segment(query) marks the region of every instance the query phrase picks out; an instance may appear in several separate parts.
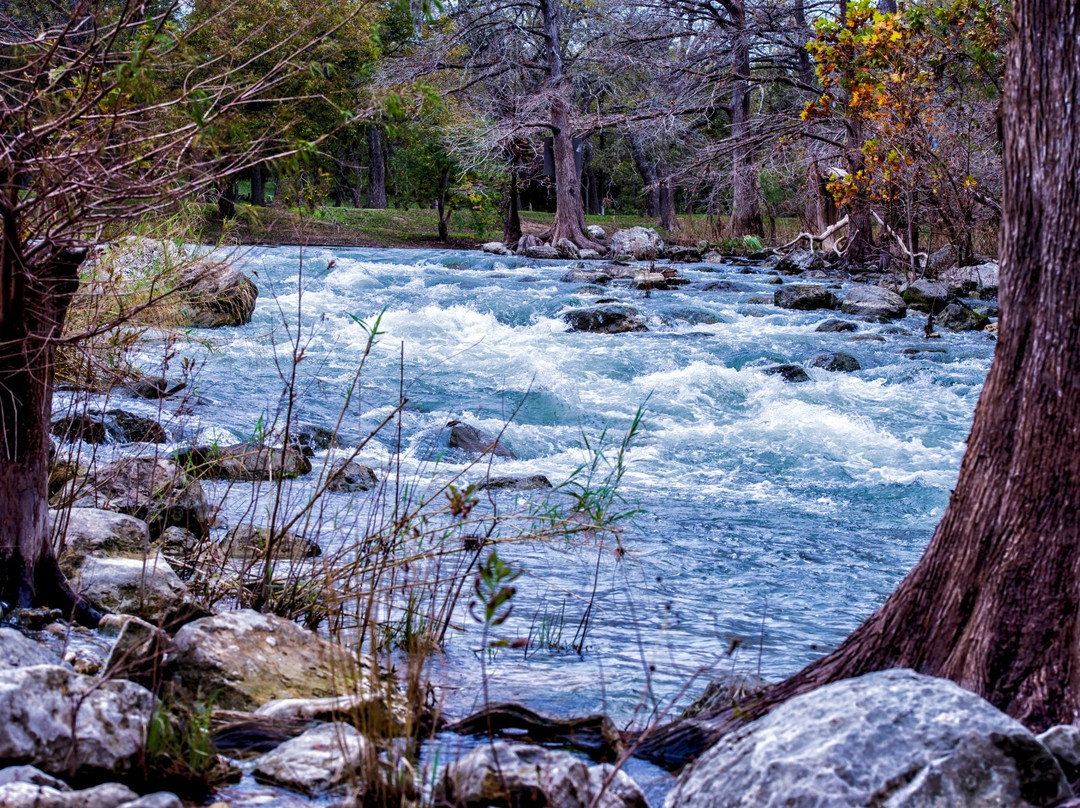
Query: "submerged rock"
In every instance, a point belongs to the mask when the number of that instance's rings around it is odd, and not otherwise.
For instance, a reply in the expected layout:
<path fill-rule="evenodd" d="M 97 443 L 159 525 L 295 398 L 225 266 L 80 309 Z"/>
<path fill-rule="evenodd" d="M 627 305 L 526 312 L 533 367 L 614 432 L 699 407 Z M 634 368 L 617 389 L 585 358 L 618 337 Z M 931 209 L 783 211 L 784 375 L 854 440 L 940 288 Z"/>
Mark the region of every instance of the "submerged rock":
<path fill-rule="evenodd" d="M 435 789 L 435 801 L 463 808 L 486 808 L 493 805 L 540 806 L 547 808 L 648 808 L 647 800 L 639 787 L 626 773 L 607 764 L 592 766 L 568 753 L 530 745 L 513 745 L 500 740 L 481 746 L 447 766 Z"/>
<path fill-rule="evenodd" d="M 182 627 L 175 635 L 166 663 L 166 675 L 194 700 L 202 702 L 213 697 L 215 707 L 222 709 L 251 710 L 273 699 L 336 696 L 366 686 L 361 676 L 363 669 L 355 657 L 344 648 L 302 628 L 289 620 L 248 610 L 239 610 L 197 620 Z"/>
<path fill-rule="evenodd" d="M 515 455 L 511 450 L 501 443 L 501 437 L 493 436 L 471 425 L 453 419 L 446 425 L 449 427 L 448 444 L 451 449 L 456 449 L 475 456 L 479 456 L 485 453 L 498 457 L 513 459 Z"/>
<path fill-rule="evenodd" d="M 62 775 L 77 770 L 83 779 L 100 779 L 128 773 L 139 761 L 155 701 L 154 696 L 141 686 L 125 680 L 98 680 L 55 665 L 40 665 L 0 672 L 0 763 L 30 764 L 52 774 Z"/>
<path fill-rule="evenodd" d="M 504 476 L 488 478 L 478 483 L 477 488 L 481 490 L 488 489 L 537 490 L 553 488 L 548 478 L 543 475 L 531 475 L 529 476 Z"/>
<path fill-rule="evenodd" d="M 820 368 L 832 372 L 852 372 L 860 370 L 861 366 L 856 358 L 848 354 L 839 352 L 817 354 L 810 361 L 810 367 Z"/>
<path fill-rule="evenodd" d="M 618 304 L 606 304 L 592 307 L 572 310 L 563 314 L 563 320 L 569 324 L 571 331 L 594 333 L 614 334 L 630 332 L 642 332 L 648 330 L 644 318 L 637 309 L 630 306 Z"/>
<path fill-rule="evenodd" d="M 612 279 L 612 275 L 605 271 L 580 267 L 573 267 L 561 278 L 561 282 L 603 285 L 609 284 Z"/>
<path fill-rule="evenodd" d="M 904 670 L 890 670 L 828 685 L 789 700 L 764 717 L 724 737 L 685 770 L 665 801 L 665 808 L 688 806 L 763 808 L 789 806 L 922 808 L 1051 805 L 1073 794 L 1053 755 L 1021 724 L 954 683 Z"/>
<path fill-rule="evenodd" d="M 778 375 L 782 377 L 784 381 L 794 383 L 809 382 L 810 378 L 803 368 L 796 364 L 782 364 L 773 366 L 762 368 L 762 373 L 769 375 Z"/>
<path fill-rule="evenodd" d="M 378 485 L 378 479 L 374 470 L 368 466 L 352 461 L 340 461 L 332 465 L 329 473 L 331 480 L 327 486 L 327 490 L 339 492 L 353 492 L 374 490 Z"/>
<path fill-rule="evenodd" d="M 802 310 L 837 309 L 837 301 L 832 291 L 822 285 L 814 284 L 786 284 L 777 289 L 773 295 L 773 303 L 777 306 L 789 309 Z"/>
<path fill-rule="evenodd" d="M 821 323 L 815 328 L 815 332 L 828 333 L 854 332 L 858 327 L 853 322 L 837 319 L 830 319 Z"/>
<path fill-rule="evenodd" d="M 878 286 L 860 285 L 852 288 L 845 296 L 840 309 L 847 314 L 894 319 L 904 318 L 907 313 L 907 307 L 902 298 L 893 291 Z"/>

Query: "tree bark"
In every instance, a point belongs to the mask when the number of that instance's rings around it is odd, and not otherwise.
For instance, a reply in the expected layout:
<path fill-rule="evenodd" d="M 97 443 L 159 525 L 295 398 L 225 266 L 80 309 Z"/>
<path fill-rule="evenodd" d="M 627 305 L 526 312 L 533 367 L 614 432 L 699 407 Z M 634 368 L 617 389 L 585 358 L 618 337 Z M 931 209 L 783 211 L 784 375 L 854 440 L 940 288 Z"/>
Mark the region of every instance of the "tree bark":
<path fill-rule="evenodd" d="M 664 176 L 659 185 L 659 201 L 660 205 L 659 218 L 659 227 L 673 233 L 680 231 L 680 225 L 676 213 L 676 189 L 670 176 Z"/>
<path fill-rule="evenodd" d="M 1080 124 L 1080 16 L 1071 0 L 1020 0 L 1013 6 L 1018 30 L 1011 43 L 1004 107 L 1004 202 L 1001 234 L 1000 339 L 977 409 L 956 489 L 924 556 L 883 606 L 830 654 L 772 688 L 754 705 L 741 705 L 738 718 L 730 711 L 652 734 L 645 743 L 654 759 L 691 757 L 735 725 L 758 716 L 791 697 L 833 681 L 892 667 L 905 667 L 954 680 L 1036 731 L 1080 720 L 1080 455 L 1075 449 L 1080 423 L 1080 380 L 1075 371 L 1080 354 L 1080 218 Z"/>
<path fill-rule="evenodd" d="M 629 132 L 628 139 L 631 149 L 631 154 L 636 168 L 644 184 L 645 204 L 644 216 L 649 217 L 660 216 L 660 193 L 656 168 L 653 162 L 649 160 L 642 140 L 635 132 Z"/>
<path fill-rule="evenodd" d="M 266 206 L 264 173 L 262 163 L 255 163 L 250 168 L 251 184 L 250 199 L 253 206 Z"/>
<path fill-rule="evenodd" d="M 503 243 L 510 245 L 516 245 L 522 234 L 519 212 L 518 196 L 517 165 L 511 167 L 509 186 L 504 202 L 505 214 L 503 222 Z"/>
<path fill-rule="evenodd" d="M 758 179 L 755 164 L 756 149 L 750 134 L 750 40 L 743 0 L 732 0 L 731 5 L 734 36 L 731 67 L 732 72 L 731 131 L 733 146 L 733 192 L 730 230 L 733 237 L 748 235 L 764 237 L 764 228 L 759 203 Z"/>
<path fill-rule="evenodd" d="M 58 566 L 49 531 L 48 477 L 51 412 L 55 349 L 72 296 L 78 287 L 77 269 L 85 256 L 85 250 L 60 250 L 48 244 L 37 244 L 26 254 L 11 205 L 3 205 L 3 239 L 0 243 L 0 402 L 0 428 L 4 437 L 0 452 L 0 601 L 19 607 L 54 607 L 92 627 L 100 620 L 100 615 L 72 592 Z"/>
<path fill-rule="evenodd" d="M 555 170 L 556 204 L 555 218 L 551 227 L 540 237 L 553 245 L 564 238 L 584 249 L 601 249 L 599 245 L 591 241 L 585 234 L 585 216 L 580 183 L 574 152 L 569 103 L 564 79 L 560 43 L 561 9 L 559 0 L 540 0 L 543 18 L 543 30 L 550 99 L 550 122 Z"/>
<path fill-rule="evenodd" d="M 368 130 L 369 172 L 367 196 L 367 207 L 371 209 L 386 209 L 388 205 L 386 186 L 386 168 L 385 151 L 381 128 L 376 124 L 371 124 Z"/>
<path fill-rule="evenodd" d="M 848 241 L 844 256 L 844 265 L 851 268 L 857 268 L 877 258 L 877 252 L 873 238 L 873 225 L 870 203 L 864 193 L 856 192 L 847 202 L 845 211 L 849 218 Z M 855 177 L 865 168 L 865 157 L 861 149 L 864 141 L 861 123 L 856 119 L 849 119 L 847 123 L 848 130 L 844 153 L 848 171 Z"/>
<path fill-rule="evenodd" d="M 235 203 L 236 197 L 236 183 L 231 179 L 218 182 L 218 195 L 217 204 L 219 216 L 223 221 L 236 218 L 236 213 Z"/>

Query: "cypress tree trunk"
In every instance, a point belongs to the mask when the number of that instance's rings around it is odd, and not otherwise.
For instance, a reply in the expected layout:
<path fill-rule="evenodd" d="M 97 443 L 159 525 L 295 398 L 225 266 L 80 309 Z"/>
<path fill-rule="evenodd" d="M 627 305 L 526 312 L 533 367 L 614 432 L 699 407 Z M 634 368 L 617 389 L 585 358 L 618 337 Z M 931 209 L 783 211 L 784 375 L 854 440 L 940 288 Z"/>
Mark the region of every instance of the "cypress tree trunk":
<path fill-rule="evenodd" d="M 734 146 L 733 160 L 731 233 L 735 238 L 747 235 L 764 236 L 764 228 L 758 198 L 758 180 L 754 162 L 755 147 L 750 136 L 750 41 L 743 0 L 734 0 L 731 4 L 735 37 L 732 54 L 732 70 L 731 135 Z"/>
<path fill-rule="evenodd" d="M 256 163 L 251 166 L 250 172 L 251 176 L 251 204 L 255 206 L 266 206 L 264 173 L 262 163 Z"/>
<path fill-rule="evenodd" d="M 660 194 L 656 169 L 654 164 L 648 159 L 642 140 L 639 136 L 632 132 L 628 136 L 628 140 L 631 147 L 631 154 L 636 168 L 644 183 L 645 205 L 644 215 L 647 217 L 660 216 Z"/>
<path fill-rule="evenodd" d="M 48 476 L 51 411 L 55 349 L 71 299 L 78 285 L 77 271 L 86 251 L 60 250 L 44 242 L 26 250 L 21 242 L 12 204 L 2 204 L 4 233 L 0 248 L 0 386 L 0 428 L 4 437 L 0 452 L 0 599 L 9 605 L 55 607 L 89 625 L 96 625 L 101 616 L 73 594 L 58 566 L 51 543 L 48 514 Z"/>
<path fill-rule="evenodd" d="M 388 205 L 386 186 L 386 168 L 385 151 L 381 128 L 373 123 L 368 130 L 369 172 L 369 178 L 367 194 L 367 207 L 373 209 L 386 209 Z"/>
<path fill-rule="evenodd" d="M 503 242 L 511 246 L 516 245 L 522 234 L 519 212 L 517 172 L 517 168 L 513 165 L 510 172 L 510 184 L 504 202 L 505 214 L 503 222 Z"/>
<path fill-rule="evenodd" d="M 892 667 L 908 667 L 957 682 L 1036 731 L 1080 720 L 1080 454 L 1076 448 L 1080 424 L 1080 327 L 1080 183 L 1080 14 L 1072 0 L 1020 0 L 1013 6 L 1018 30 L 1011 43 L 1004 109 L 1004 202 L 1001 234 L 1000 339 L 977 409 L 956 489 L 924 556 L 885 604 L 833 652 L 771 689 L 755 704 L 741 705 L 738 717 L 730 710 L 655 732 L 646 739 L 644 755 L 675 766 L 706 748 L 725 732 L 793 696 L 837 680 Z"/>

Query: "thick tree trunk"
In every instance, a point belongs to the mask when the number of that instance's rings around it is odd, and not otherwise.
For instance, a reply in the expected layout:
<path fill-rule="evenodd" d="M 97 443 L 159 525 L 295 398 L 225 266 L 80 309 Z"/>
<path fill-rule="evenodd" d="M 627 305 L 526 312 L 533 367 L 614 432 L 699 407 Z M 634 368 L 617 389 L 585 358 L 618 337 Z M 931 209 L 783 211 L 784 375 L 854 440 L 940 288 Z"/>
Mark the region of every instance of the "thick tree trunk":
<path fill-rule="evenodd" d="M 516 245 L 522 235 L 519 208 L 517 174 L 517 167 L 511 167 L 509 187 L 504 202 L 505 215 L 503 221 L 503 243 L 510 245 Z"/>
<path fill-rule="evenodd" d="M 236 185 L 234 181 L 230 179 L 221 181 L 218 185 L 218 195 L 217 204 L 219 216 L 223 221 L 235 218 L 236 214 L 235 202 L 236 198 Z"/>
<path fill-rule="evenodd" d="M 381 128 L 376 124 L 371 124 L 368 130 L 369 172 L 367 195 L 367 207 L 373 209 L 386 209 L 388 205 L 386 186 L 386 168 L 385 151 Z"/>
<path fill-rule="evenodd" d="M 835 201 L 827 186 L 827 178 L 823 175 L 817 162 L 813 161 L 810 166 L 807 177 L 807 184 L 809 191 L 808 217 L 811 222 L 811 228 L 814 234 L 824 233 L 829 227 L 837 222 L 839 218 Z M 837 236 L 833 234 L 828 236 L 820 244 L 821 249 L 830 250 L 836 248 Z"/>
<path fill-rule="evenodd" d="M 631 149 L 631 154 L 636 168 L 644 183 L 645 205 L 644 216 L 649 217 L 660 216 L 660 193 L 656 168 L 654 163 L 649 160 L 642 139 L 635 132 L 629 132 L 628 139 Z"/>
<path fill-rule="evenodd" d="M 734 38 L 731 67 L 732 71 L 731 133 L 733 144 L 732 211 L 730 228 L 732 237 L 740 237 L 746 235 L 765 236 L 759 201 L 758 179 L 755 164 L 756 149 L 750 134 L 750 39 L 743 0 L 733 0 L 731 6 L 733 10 Z"/>
<path fill-rule="evenodd" d="M 659 218 L 659 226 L 669 232 L 674 233 L 680 231 L 680 225 L 676 213 L 676 189 L 670 176 L 664 176 L 659 185 L 659 201 L 660 205 Z"/>
<path fill-rule="evenodd" d="M 754 705 L 741 705 L 737 720 L 731 711 L 654 733 L 646 741 L 646 755 L 673 765 L 690 758 L 736 724 L 755 717 L 788 698 L 833 681 L 891 667 L 905 667 L 954 680 L 1036 731 L 1080 720 L 1080 454 L 1075 450 L 1080 421 L 1080 380 L 1075 371 L 1080 354 L 1080 219 L 1080 114 L 1080 16 L 1071 0 L 1020 0 L 1014 7 L 1019 30 L 1011 42 L 1005 104 L 1004 203 L 1001 238 L 1000 336 L 993 364 L 981 395 L 956 489 L 924 556 L 889 599 L 835 651 L 770 690 Z"/>
<path fill-rule="evenodd" d="M 546 61 L 550 99 L 550 122 L 555 172 L 556 202 L 555 221 L 540 237 L 552 245 L 565 238 L 581 248 L 603 250 L 600 246 L 589 239 L 585 233 L 585 214 L 575 156 L 570 116 L 570 104 L 566 96 L 567 90 L 564 80 L 560 44 L 561 0 L 541 0 Z"/>
<path fill-rule="evenodd" d="M 250 172 L 251 180 L 250 202 L 254 206 L 266 206 L 265 186 L 263 165 L 260 163 L 256 163 L 251 166 Z"/>
<path fill-rule="evenodd" d="M 847 267 L 858 268 L 862 265 L 877 259 L 878 255 L 873 238 L 873 225 L 870 202 L 863 193 L 857 193 L 847 202 L 845 211 L 849 218 L 848 239 L 843 262 Z M 854 176 L 865 168 L 865 157 L 861 149 L 864 141 L 862 127 L 858 120 L 849 120 L 847 124 L 848 130 L 844 156 L 848 172 Z"/>
<path fill-rule="evenodd" d="M 101 616 L 73 593 L 59 569 L 52 547 L 48 515 L 48 473 L 52 392 L 55 348 L 70 301 L 78 285 L 77 269 L 86 251 L 62 251 L 44 244 L 31 248 L 29 257 L 23 250 L 14 216 L 5 216 L 3 240 L 0 244 L 0 381 L 0 427 L 4 441 L 0 451 L 0 601 L 19 607 L 54 607 L 88 625 L 96 625 Z"/>

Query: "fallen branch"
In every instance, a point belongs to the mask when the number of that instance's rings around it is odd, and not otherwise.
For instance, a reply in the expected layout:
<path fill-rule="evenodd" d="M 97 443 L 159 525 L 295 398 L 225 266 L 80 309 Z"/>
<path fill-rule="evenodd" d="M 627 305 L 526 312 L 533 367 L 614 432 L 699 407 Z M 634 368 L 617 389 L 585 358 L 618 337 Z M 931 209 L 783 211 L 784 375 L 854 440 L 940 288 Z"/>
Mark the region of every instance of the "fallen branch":
<path fill-rule="evenodd" d="M 565 744 L 586 754 L 593 759 L 603 763 L 618 760 L 623 750 L 621 735 L 606 715 L 593 715 L 582 718 L 562 719 L 548 719 L 518 704 L 498 704 L 473 714 L 457 722 L 447 725 L 442 729 L 464 735 L 495 735 L 519 741 Z"/>
<path fill-rule="evenodd" d="M 810 239 L 810 250 L 813 251 L 815 241 L 823 242 L 841 228 L 846 227 L 849 223 L 849 219 L 846 215 L 835 223 L 827 228 L 819 236 L 808 232 L 802 232 L 791 241 L 781 246 L 777 249 L 781 251 L 788 249 L 796 245 L 804 238 Z M 842 251 L 834 248 L 839 255 Z"/>

